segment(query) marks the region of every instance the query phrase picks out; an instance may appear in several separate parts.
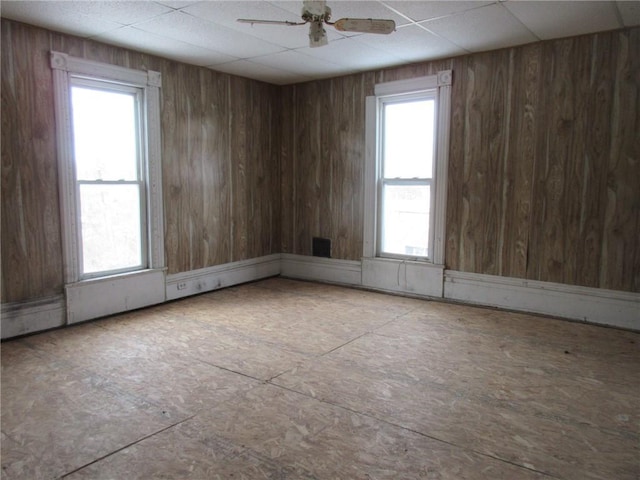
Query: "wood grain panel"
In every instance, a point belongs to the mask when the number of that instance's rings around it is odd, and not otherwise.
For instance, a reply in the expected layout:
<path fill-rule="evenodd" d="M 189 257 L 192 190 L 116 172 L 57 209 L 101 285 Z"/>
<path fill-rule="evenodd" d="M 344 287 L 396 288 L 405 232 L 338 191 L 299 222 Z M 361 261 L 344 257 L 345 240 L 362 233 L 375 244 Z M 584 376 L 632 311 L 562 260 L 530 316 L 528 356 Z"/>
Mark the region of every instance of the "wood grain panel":
<path fill-rule="evenodd" d="M 508 190 L 506 202 L 508 209 L 502 223 L 502 275 L 524 278 L 527 274 L 529 239 L 531 212 L 533 172 L 536 158 L 535 154 L 537 125 L 536 114 L 542 108 L 539 104 L 539 88 L 542 49 L 540 43 L 522 48 L 520 55 L 513 51 L 511 61 L 513 62 L 511 87 L 511 124 L 509 140 L 508 172 L 506 182 Z"/>
<path fill-rule="evenodd" d="M 542 131 L 539 137 L 535 177 L 534 197 L 536 201 L 534 208 L 535 213 L 531 247 L 532 257 L 531 267 L 536 270 L 530 274 L 530 278 L 561 283 L 563 279 L 564 245 L 565 191 L 567 162 L 570 152 L 574 124 L 573 71 L 574 39 L 545 44 L 545 57 L 548 62 L 543 73 L 543 82 L 544 102 L 549 106 L 542 119 L 548 127 Z"/>
<path fill-rule="evenodd" d="M 283 141 L 283 157 L 289 170 L 283 170 L 282 182 L 285 199 L 294 197 L 294 205 L 283 204 L 285 220 L 283 224 L 290 226 L 291 232 L 283 231 L 284 250 L 307 255 L 311 254 L 312 237 L 317 236 L 332 239 L 332 257 L 346 259 L 359 259 L 362 254 L 362 231 L 364 152 L 364 100 L 368 89 L 373 89 L 373 78 L 371 74 L 361 74 L 317 82 L 311 82 L 290 87 L 284 91 L 283 95 L 291 110 L 285 114 L 289 125 L 295 125 L 292 136 Z"/>
<path fill-rule="evenodd" d="M 640 118 L 640 28 L 636 28 L 624 33 L 614 33 L 614 48 L 617 53 L 614 66 L 615 75 L 611 121 L 611 142 L 608 156 L 606 197 L 601 199 L 606 204 L 602 248 L 602 265 L 600 275 L 600 286 L 613 289 L 640 291 Z"/>
<path fill-rule="evenodd" d="M 201 159 L 200 163 L 203 187 L 203 195 L 200 199 L 202 212 L 202 224 L 198 226 L 203 253 L 202 264 L 207 265 L 215 265 L 225 263 L 231 256 L 231 240 L 228 234 L 232 216 L 231 203 L 229 120 L 226 113 L 229 109 L 229 87 L 230 77 L 201 69 L 200 92 L 204 115 L 200 126 L 202 133 Z"/>
<path fill-rule="evenodd" d="M 296 177 L 294 178 L 296 193 L 296 206 L 294 222 L 295 229 L 294 238 L 294 253 L 306 255 L 311 254 L 311 240 L 314 235 L 324 235 L 320 230 L 320 211 L 323 206 L 321 202 L 321 192 L 326 180 L 321 176 L 322 158 L 321 129 L 324 125 L 321 116 L 321 105 L 320 100 L 322 91 L 320 87 L 322 82 L 312 82 L 300 86 L 296 86 L 294 90 L 294 115 L 296 122 L 294 133 L 295 137 L 295 147 Z"/>
<path fill-rule="evenodd" d="M 248 206 L 246 197 L 248 152 L 247 138 L 253 138 L 253 132 L 247 133 L 247 110 L 249 103 L 247 99 L 248 86 L 246 80 L 240 80 L 231 83 L 230 92 L 230 153 L 233 160 L 230 170 L 231 199 L 230 208 L 238 213 L 232 217 L 230 228 L 231 258 L 236 259 L 246 258 L 247 248 L 247 216 Z"/>
<path fill-rule="evenodd" d="M 505 180 L 505 157 L 506 139 L 509 129 L 509 113 L 508 106 L 509 90 L 505 87 L 508 81 L 509 69 L 509 56 L 507 50 L 475 56 L 467 62 L 467 70 L 462 74 L 467 76 L 466 103 L 462 196 L 463 208 L 463 226 L 460 248 L 466 264 L 475 270 L 479 270 L 489 274 L 500 274 L 500 253 L 499 236 L 504 203 L 503 184 Z"/>
<path fill-rule="evenodd" d="M 45 31 L 2 20 L 2 171 L 1 175 L 2 223 L 1 240 L 2 262 L 2 302 L 14 302 L 60 293 L 63 286 L 57 174 L 53 97 L 50 93 L 52 74 L 47 62 L 50 48 L 50 37 Z"/>
<path fill-rule="evenodd" d="M 279 172 L 281 208 L 280 212 L 281 248 L 282 253 L 294 253 L 294 248 L 296 207 L 297 203 L 295 179 L 297 175 L 295 167 L 295 149 L 294 142 L 297 138 L 292 133 L 296 124 L 295 117 L 294 101 L 296 90 L 296 86 L 291 86 L 282 92 L 280 99 L 280 117 L 281 135 L 279 135 L 280 143 L 280 158 Z"/>

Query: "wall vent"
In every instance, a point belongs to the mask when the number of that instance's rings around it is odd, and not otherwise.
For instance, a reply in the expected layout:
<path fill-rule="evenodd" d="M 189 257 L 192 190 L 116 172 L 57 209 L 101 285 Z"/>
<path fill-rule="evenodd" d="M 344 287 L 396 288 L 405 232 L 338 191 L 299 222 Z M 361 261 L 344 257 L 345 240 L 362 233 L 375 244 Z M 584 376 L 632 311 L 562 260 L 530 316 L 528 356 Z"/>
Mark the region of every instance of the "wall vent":
<path fill-rule="evenodd" d="M 312 256 L 331 258 L 331 240 L 326 238 L 313 237 L 312 246 Z"/>

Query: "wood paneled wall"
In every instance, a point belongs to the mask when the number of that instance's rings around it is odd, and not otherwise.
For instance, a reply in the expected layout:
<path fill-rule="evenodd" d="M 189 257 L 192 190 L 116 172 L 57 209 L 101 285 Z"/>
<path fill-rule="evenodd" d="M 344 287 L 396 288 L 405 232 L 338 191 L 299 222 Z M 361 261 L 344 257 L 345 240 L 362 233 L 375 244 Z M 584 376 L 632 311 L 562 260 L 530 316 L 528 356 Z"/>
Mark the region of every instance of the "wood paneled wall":
<path fill-rule="evenodd" d="M 2 302 L 15 302 L 62 293 L 63 281 L 52 79 L 49 64 L 49 50 L 56 50 L 80 57 L 138 69 L 150 69 L 162 72 L 161 113 L 166 258 L 169 274 L 280 252 L 280 208 L 279 135 L 274 135 L 280 120 L 280 87 L 240 78 L 70 36 L 55 33 L 2 19 L 2 232 Z"/>
<path fill-rule="evenodd" d="M 530 45 L 292 86 L 283 90 L 284 134 L 282 160 L 283 252 L 310 254 L 313 235 L 332 238 L 334 258 L 358 260 L 362 253 L 364 134 L 364 101 L 373 91 L 373 83 L 428 75 L 443 69 L 454 69 L 447 214 L 446 267 L 455 270 L 636 292 L 640 291 L 640 29 L 635 28 Z"/>
<path fill-rule="evenodd" d="M 640 29 L 635 29 L 559 40 L 460 58 L 457 62 L 454 97 L 447 222 L 447 266 L 456 270 L 619 290 L 640 291 Z"/>
<path fill-rule="evenodd" d="M 334 258 L 359 260 L 362 250 L 364 174 L 364 103 L 375 83 L 431 74 L 439 70 L 453 69 L 454 75 L 447 215 L 446 268 L 463 271 L 639 292 L 640 283 L 640 28 L 604 33 L 282 87 L 273 86 L 8 21 L 2 19 L 2 232 L 2 302 L 16 302 L 63 292 L 53 95 L 48 53 L 51 49 L 86 58 L 134 68 L 159 70 L 163 76 L 161 105 L 166 256 L 169 274 L 280 252 L 310 254 L 312 236 L 332 238 Z"/>

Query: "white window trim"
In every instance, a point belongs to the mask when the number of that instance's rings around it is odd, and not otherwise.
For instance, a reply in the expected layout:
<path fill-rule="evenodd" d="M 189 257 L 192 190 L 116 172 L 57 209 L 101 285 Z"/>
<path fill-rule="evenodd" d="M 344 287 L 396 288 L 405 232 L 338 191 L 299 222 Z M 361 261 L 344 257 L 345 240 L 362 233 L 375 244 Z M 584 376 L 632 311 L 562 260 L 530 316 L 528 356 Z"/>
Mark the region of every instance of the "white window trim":
<path fill-rule="evenodd" d="M 434 211 L 433 254 L 428 262 L 439 265 L 444 265 L 445 240 L 446 194 L 449 146 L 452 71 L 446 70 L 429 76 L 383 83 L 375 85 L 375 95 L 366 97 L 365 140 L 365 181 L 363 249 L 363 258 L 376 258 L 377 252 L 378 194 L 377 183 L 379 165 L 378 138 L 380 131 L 378 116 L 379 97 L 412 93 L 431 90 L 436 90 L 437 108 L 435 154 Z"/>
<path fill-rule="evenodd" d="M 53 72 L 54 100 L 57 131 L 57 147 L 60 193 L 66 311 L 66 322 L 70 324 L 163 302 L 166 298 L 161 156 L 160 103 L 161 73 L 154 71 L 140 71 L 87 60 L 52 51 L 50 55 L 50 65 Z M 141 113 L 143 127 L 146 131 L 142 147 L 146 158 L 143 164 L 143 173 L 146 186 L 147 244 L 148 268 L 125 273 L 114 274 L 81 280 L 80 274 L 76 182 L 75 168 L 73 157 L 70 92 L 70 81 L 72 77 L 82 77 L 141 88 L 144 92 Z"/>

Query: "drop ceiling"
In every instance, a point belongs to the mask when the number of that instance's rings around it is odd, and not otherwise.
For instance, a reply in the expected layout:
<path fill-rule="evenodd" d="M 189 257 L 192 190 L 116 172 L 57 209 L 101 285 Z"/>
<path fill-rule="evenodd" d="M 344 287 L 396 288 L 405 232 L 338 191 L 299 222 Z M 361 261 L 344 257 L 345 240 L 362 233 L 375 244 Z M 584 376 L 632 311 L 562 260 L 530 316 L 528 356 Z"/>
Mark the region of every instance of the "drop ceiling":
<path fill-rule="evenodd" d="M 279 20 L 298 21 L 303 1 L 4 1 L 0 3 L 2 17 L 215 70 L 282 85 L 403 64 L 448 57 L 551 39 L 640 25 L 640 1 L 394 1 L 352 1 L 328 0 L 333 20 L 348 17 L 393 19 L 396 23 L 397 30 L 389 35 L 357 34 L 337 31 L 327 25 L 329 44 L 318 48 L 308 47 L 308 26 L 283 26 L 237 23 L 240 17 Z"/>

